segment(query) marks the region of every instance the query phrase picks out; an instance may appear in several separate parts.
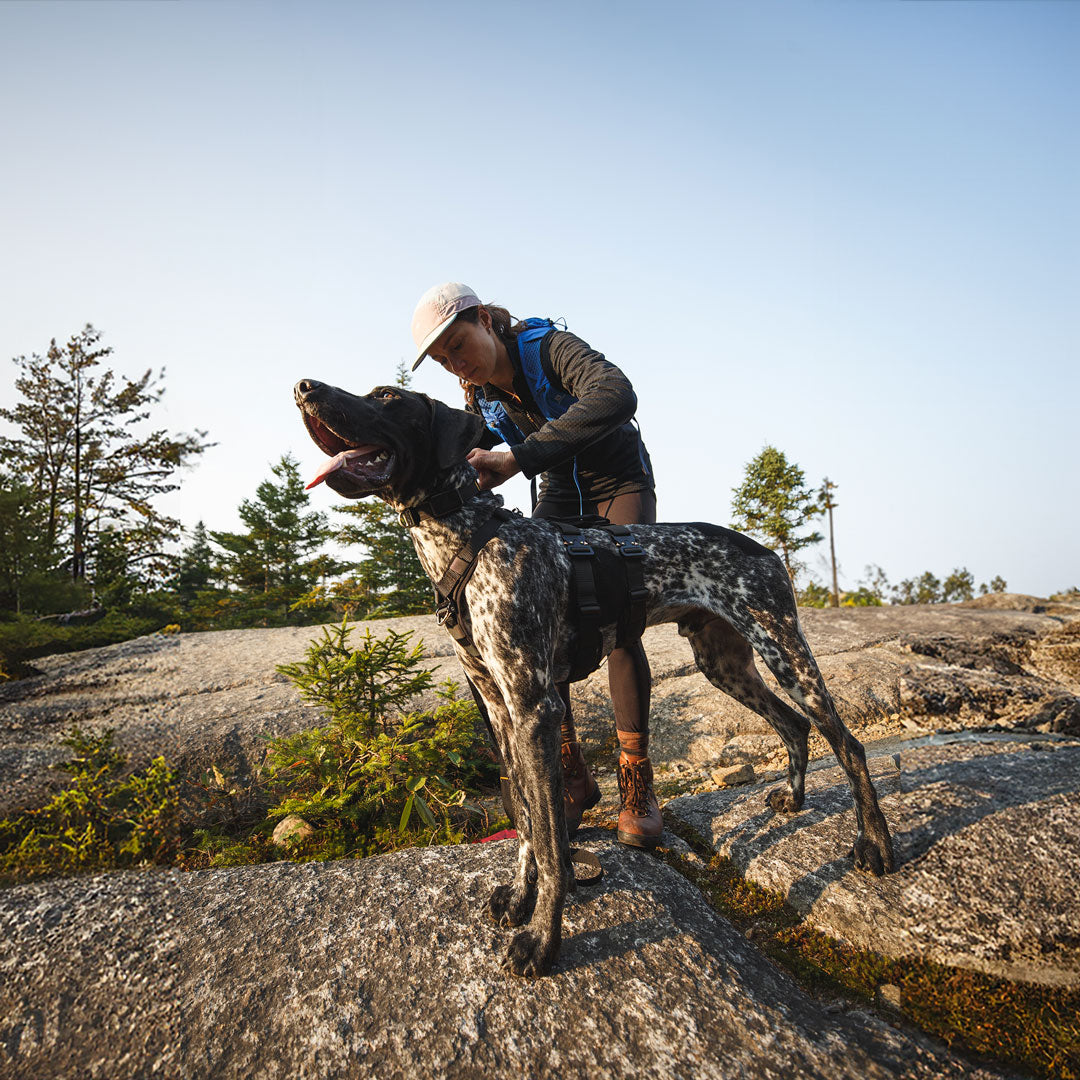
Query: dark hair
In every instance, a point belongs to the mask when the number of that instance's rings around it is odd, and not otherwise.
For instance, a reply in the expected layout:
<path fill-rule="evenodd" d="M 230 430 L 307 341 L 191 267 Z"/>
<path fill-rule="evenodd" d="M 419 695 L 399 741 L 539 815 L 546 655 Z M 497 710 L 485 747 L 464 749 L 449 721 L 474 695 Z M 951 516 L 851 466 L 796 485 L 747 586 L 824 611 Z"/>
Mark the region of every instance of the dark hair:
<path fill-rule="evenodd" d="M 492 329 L 503 345 L 509 347 L 517 336 L 524 328 L 523 323 L 514 320 L 506 308 L 490 304 L 481 305 L 490 315 L 492 322 Z M 476 408 L 477 387 L 466 380 L 459 378 L 459 382 L 464 391 L 466 403 L 471 408 Z M 464 310 L 458 314 L 458 319 L 475 324 L 479 322 L 480 307 L 472 307 Z"/>

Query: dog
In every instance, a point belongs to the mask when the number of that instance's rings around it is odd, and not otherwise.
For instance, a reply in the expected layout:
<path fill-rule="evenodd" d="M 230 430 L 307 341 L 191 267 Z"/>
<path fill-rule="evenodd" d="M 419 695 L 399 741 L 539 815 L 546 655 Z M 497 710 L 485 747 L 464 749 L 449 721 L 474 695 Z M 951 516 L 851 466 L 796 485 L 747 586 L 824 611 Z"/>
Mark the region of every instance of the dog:
<path fill-rule="evenodd" d="M 560 950 L 563 906 L 574 879 L 564 815 L 559 733 L 564 707 L 556 686 L 568 677 L 574 632 L 569 619 L 571 567 L 557 528 L 545 521 L 513 517 L 480 549 L 459 616 L 468 624 L 474 650 L 455 642 L 459 661 L 484 702 L 507 773 L 519 845 L 515 878 L 493 890 L 487 908 L 499 926 L 523 928 L 513 937 L 503 962 L 517 976 L 539 976 L 549 971 Z M 854 799 L 858 829 L 850 855 L 856 867 L 879 875 L 894 869 L 893 843 L 866 766 L 864 749 L 841 722 L 800 626 L 793 589 L 782 561 L 774 552 L 732 530 L 704 523 L 633 525 L 633 534 L 643 549 L 648 625 L 674 621 L 690 643 L 698 667 L 714 685 L 767 719 L 783 740 L 789 759 L 786 788 L 772 791 L 767 804 L 777 813 L 791 814 L 802 808 L 811 721 L 826 738 L 846 774 Z M 476 473 L 465 457 L 480 440 L 484 424 L 478 416 L 397 386 L 379 386 L 363 397 L 313 380 L 300 380 L 293 391 L 311 439 L 331 458 L 308 487 L 323 481 L 345 499 L 376 495 L 399 512 L 409 527 L 420 562 L 434 584 L 439 582 L 473 533 L 503 504 L 501 496 L 475 489 Z M 753 663 L 755 650 L 801 713 L 767 689 Z M 613 545 L 609 534 L 586 529 L 586 539 L 595 548 Z M 604 656 L 615 646 L 615 626 L 603 628 Z"/>

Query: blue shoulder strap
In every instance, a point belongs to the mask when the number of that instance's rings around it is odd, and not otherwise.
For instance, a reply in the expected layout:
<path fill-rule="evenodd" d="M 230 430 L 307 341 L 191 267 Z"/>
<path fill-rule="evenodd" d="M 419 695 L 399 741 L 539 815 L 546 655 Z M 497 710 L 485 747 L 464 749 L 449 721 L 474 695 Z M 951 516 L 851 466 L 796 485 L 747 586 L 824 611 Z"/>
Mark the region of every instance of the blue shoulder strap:
<path fill-rule="evenodd" d="M 562 415 L 577 399 L 564 389 L 553 386 L 543 365 L 541 354 L 541 342 L 556 326 L 550 319 L 532 318 L 523 320 L 524 329 L 516 336 L 522 368 L 534 400 L 546 419 L 550 420 Z"/>

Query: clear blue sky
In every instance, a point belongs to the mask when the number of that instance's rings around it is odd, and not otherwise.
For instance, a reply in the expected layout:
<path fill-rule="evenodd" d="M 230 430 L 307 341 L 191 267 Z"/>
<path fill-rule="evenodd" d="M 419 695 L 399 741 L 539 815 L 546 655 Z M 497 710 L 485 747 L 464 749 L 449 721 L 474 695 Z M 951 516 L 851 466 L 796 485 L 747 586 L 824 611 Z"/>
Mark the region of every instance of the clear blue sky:
<path fill-rule="evenodd" d="M 163 422 L 175 430 L 207 429 L 217 442 L 166 505 L 188 525 L 235 528 L 237 506 L 288 450 L 312 473 L 320 459 L 291 404 L 292 383 L 307 376 L 366 392 L 411 355 L 410 316 L 417 297 L 437 280 L 462 280 L 518 315 L 559 316 L 630 375 L 640 396 L 639 419 L 657 471 L 661 518 L 730 521 L 731 490 L 765 443 L 781 448 L 815 486 L 826 475 L 838 484 L 837 545 L 843 584 L 854 586 L 867 563 L 881 564 L 891 580 L 966 565 L 980 582 L 1000 573 L 1014 590 L 1043 594 L 1080 583 L 1077 424 L 1078 395 L 1080 4 L 1027 2 L 467 3 L 8 3 L 0 4 L 0 359 L 40 351 L 91 322 L 105 333 L 120 372 L 167 368 Z M 413 385 L 457 404 L 457 383 L 427 362 Z M 510 504 L 528 507 L 524 484 L 505 488 Z M 826 544 L 807 561 L 824 581 Z M 0 393 L 10 400 L 15 366 L 7 364 Z M 329 508 L 334 495 L 321 486 L 312 502 Z"/>

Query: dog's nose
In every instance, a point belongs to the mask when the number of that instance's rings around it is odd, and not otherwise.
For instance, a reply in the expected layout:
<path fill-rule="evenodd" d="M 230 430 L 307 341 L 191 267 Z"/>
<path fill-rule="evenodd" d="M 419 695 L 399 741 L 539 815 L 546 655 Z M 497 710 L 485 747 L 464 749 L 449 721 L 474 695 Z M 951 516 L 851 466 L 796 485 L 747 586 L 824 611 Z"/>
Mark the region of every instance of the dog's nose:
<path fill-rule="evenodd" d="M 302 379 L 295 384 L 294 391 L 294 395 L 297 401 L 302 401 L 313 392 L 321 388 L 323 384 L 315 380 L 306 379 Z"/>

